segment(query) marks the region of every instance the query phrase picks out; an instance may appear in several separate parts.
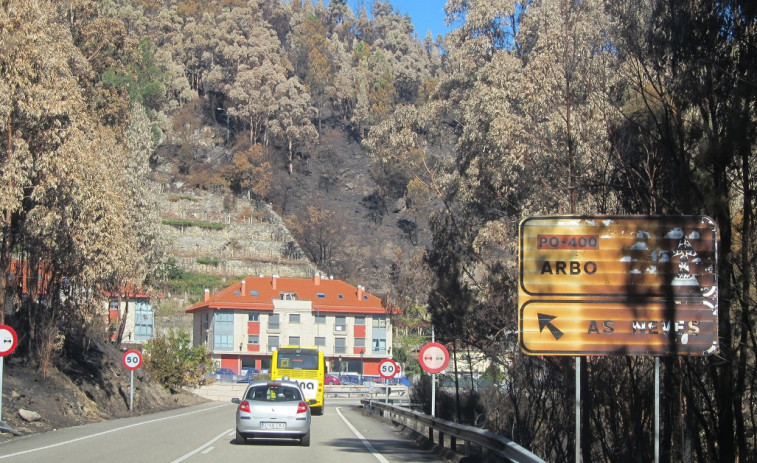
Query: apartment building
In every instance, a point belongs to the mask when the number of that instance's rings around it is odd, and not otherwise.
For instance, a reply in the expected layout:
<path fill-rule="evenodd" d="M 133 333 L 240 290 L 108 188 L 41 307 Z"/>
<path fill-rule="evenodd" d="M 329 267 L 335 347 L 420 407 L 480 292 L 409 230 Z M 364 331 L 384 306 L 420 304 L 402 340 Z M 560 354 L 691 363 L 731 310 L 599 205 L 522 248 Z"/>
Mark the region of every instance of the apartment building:
<path fill-rule="evenodd" d="M 380 299 L 369 293 L 361 286 L 356 287 L 339 280 L 324 278 L 317 274 L 311 278 L 247 277 L 212 295 L 206 290 L 204 300 L 185 310 L 193 316 L 193 345 L 206 345 L 212 357 L 222 368 L 229 368 L 236 373 L 253 368 L 264 371 L 270 368 L 271 353 L 280 346 L 291 345 L 315 346 L 324 353 L 330 372 L 347 372 L 368 375 L 378 375 L 378 364 L 382 359 L 391 358 L 391 333 L 390 318 Z"/>

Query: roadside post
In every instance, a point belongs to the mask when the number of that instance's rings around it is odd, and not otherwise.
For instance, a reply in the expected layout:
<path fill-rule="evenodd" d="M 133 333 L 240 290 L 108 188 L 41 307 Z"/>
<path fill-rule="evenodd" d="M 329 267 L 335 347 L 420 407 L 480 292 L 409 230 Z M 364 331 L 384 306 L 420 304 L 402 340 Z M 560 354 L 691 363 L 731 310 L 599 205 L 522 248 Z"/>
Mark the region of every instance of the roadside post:
<path fill-rule="evenodd" d="M 11 354 L 16 349 L 18 342 L 18 338 L 14 329 L 7 325 L 0 325 L 0 422 L 2 422 L 2 381 L 3 375 L 4 357 Z"/>
<path fill-rule="evenodd" d="M 379 372 L 380 376 L 384 379 L 384 383 L 386 391 L 386 403 L 389 404 L 389 399 L 390 389 L 387 380 L 395 377 L 398 373 L 400 369 L 397 363 L 390 359 L 383 359 L 379 364 Z"/>
<path fill-rule="evenodd" d="M 419 353 L 419 361 L 421 368 L 427 372 L 432 374 L 432 404 L 431 415 L 435 418 L 435 396 L 436 374 L 442 371 L 448 366 L 450 359 L 449 353 L 445 346 L 434 341 L 423 346 Z"/>
<path fill-rule="evenodd" d="M 134 371 L 138 369 L 141 365 L 143 360 L 141 355 L 138 351 L 134 350 L 130 350 L 125 352 L 122 359 L 122 362 L 125 367 L 130 370 L 130 395 L 129 410 L 133 412 Z"/>

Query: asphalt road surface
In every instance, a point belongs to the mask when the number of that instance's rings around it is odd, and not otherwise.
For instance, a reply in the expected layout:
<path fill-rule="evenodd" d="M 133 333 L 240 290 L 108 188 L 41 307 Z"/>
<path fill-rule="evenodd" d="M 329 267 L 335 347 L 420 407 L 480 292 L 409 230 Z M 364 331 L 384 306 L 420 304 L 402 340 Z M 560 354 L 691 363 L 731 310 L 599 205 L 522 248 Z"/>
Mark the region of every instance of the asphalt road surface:
<path fill-rule="evenodd" d="M 325 415 L 312 418 L 310 447 L 301 447 L 296 440 L 249 440 L 245 446 L 234 443 L 234 417 L 236 405 L 229 403 L 214 402 L 171 411 L 68 428 L 42 434 L 10 439 L 0 444 L 0 463 L 47 462 L 65 463 L 82 462 L 178 462 L 199 463 L 248 461 L 293 463 L 301 461 L 353 463 L 441 462 L 440 457 L 418 448 L 415 442 L 405 439 L 390 424 L 363 414 L 356 399 L 332 399 L 327 402 Z"/>

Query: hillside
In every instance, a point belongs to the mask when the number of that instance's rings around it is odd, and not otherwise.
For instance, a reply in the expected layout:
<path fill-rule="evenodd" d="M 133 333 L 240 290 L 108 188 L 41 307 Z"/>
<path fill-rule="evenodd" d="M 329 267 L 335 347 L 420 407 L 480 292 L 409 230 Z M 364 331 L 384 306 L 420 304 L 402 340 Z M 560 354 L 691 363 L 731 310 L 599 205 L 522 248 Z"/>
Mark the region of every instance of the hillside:
<path fill-rule="evenodd" d="M 202 398 L 186 392 L 170 392 L 152 379 L 145 368 L 136 369 L 134 376 L 134 398 L 133 411 L 129 411 L 130 375 L 121 363 L 122 353 L 115 345 L 90 342 L 87 347 L 50 367 L 44 377 L 39 369 L 29 367 L 27 358 L 12 355 L 5 358 L 3 381 L 2 421 L 4 424 L 0 440 L 11 438 L 14 432 L 21 436 L 99 421 L 151 413 L 203 402 Z M 21 413 L 35 419 L 29 420 L 21 417 Z"/>
<path fill-rule="evenodd" d="M 187 140 L 187 134 L 177 134 L 158 149 L 160 155 L 153 176 L 156 186 L 167 256 L 173 256 L 184 270 L 232 278 L 257 274 L 308 277 L 317 269 L 354 284 L 361 284 L 380 297 L 390 291 L 389 270 L 398 248 L 411 255 L 423 247 L 421 242 L 412 243 L 398 225 L 417 221 L 405 207 L 401 199 L 390 205 L 376 205 L 373 201 L 377 188 L 370 174 L 371 160 L 362 147 L 338 121 L 328 119 L 325 123 L 324 135 L 313 152 L 296 156 L 291 174 L 286 167 L 282 147 L 267 147 L 273 167 L 272 190 L 266 203 L 225 192 L 194 188 L 183 176 L 177 175 L 174 163 L 182 146 L 177 140 Z M 337 233 L 333 239 L 336 266 L 330 268 L 318 268 L 284 223 L 287 218 L 305 216 L 310 205 L 332 214 Z M 194 138 L 192 149 L 199 153 L 197 157 L 208 170 L 215 169 L 230 157 L 224 139 L 225 127 L 195 114 L 204 136 Z M 220 228 L 168 225 L 166 221 L 189 221 L 216 224 Z"/>

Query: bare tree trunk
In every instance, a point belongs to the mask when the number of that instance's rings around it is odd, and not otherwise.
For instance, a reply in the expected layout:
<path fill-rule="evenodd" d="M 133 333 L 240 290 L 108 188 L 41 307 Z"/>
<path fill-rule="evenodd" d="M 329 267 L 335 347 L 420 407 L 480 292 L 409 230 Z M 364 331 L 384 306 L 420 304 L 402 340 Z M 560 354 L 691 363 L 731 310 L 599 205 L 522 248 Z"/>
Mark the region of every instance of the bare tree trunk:
<path fill-rule="evenodd" d="M 10 245 L 12 216 L 10 210 L 6 210 L 2 230 L 2 241 L 0 249 L 0 282 L 0 324 L 5 324 L 5 311 L 7 291 L 7 277 L 10 273 L 11 259 Z M 9 113 L 7 123 L 7 155 L 9 160 L 12 152 L 12 115 Z"/>
<path fill-rule="evenodd" d="M 8 288 L 8 280 L 7 276 L 10 274 L 11 262 L 11 258 L 9 240 L 10 242 L 10 215 L 9 211 L 6 211 L 6 219 L 2 229 L 4 229 L 0 251 L 0 278 L 0 324 L 5 324 L 5 310 L 7 301 L 6 299 Z"/>
<path fill-rule="evenodd" d="M 116 341 L 118 345 L 122 344 L 125 326 L 129 311 L 129 295 L 127 291 L 126 295 L 124 311 L 122 316 L 119 321 L 119 326 Z M 119 310 L 120 308 L 120 301 L 121 297 L 119 294 Z"/>
<path fill-rule="evenodd" d="M 720 356 L 716 359 L 709 358 L 714 380 L 718 410 L 718 462 L 736 462 L 735 423 L 737 415 L 741 414 L 741 399 L 734 387 L 734 366 L 735 354 L 733 348 L 732 314 L 733 284 L 732 233 L 732 218 L 728 198 L 728 190 L 727 165 L 716 161 L 713 166 L 713 177 L 717 186 L 715 192 L 715 219 L 720 228 L 722 255 L 718 263 L 719 296 L 718 301 L 718 333 L 720 340 Z"/>

